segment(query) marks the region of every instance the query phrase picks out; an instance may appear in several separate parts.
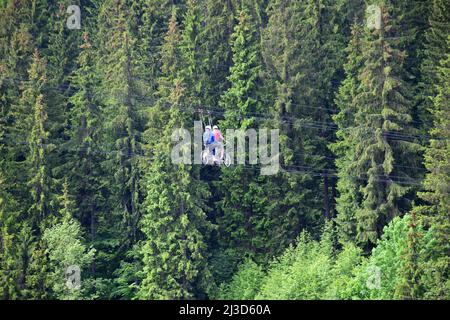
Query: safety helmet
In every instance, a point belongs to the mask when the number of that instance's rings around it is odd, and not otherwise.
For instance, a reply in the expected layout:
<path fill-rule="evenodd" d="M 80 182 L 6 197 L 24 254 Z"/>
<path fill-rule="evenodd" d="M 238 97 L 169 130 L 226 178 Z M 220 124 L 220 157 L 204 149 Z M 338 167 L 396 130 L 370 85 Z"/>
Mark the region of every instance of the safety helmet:
<path fill-rule="evenodd" d="M 219 126 L 215 125 L 214 124 L 213 129 L 218 129 L 218 127 Z"/>
<path fill-rule="evenodd" d="M 211 130 L 211 126 L 209 125 L 208 124 L 205 128 L 207 131 L 208 129 Z"/>

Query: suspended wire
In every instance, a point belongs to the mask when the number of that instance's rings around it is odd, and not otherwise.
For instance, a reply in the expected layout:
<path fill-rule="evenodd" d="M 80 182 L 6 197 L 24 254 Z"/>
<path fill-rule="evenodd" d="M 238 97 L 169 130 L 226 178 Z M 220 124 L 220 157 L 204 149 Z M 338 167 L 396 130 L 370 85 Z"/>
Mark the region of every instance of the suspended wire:
<path fill-rule="evenodd" d="M 134 158 L 150 161 L 156 158 L 154 156 L 144 154 L 146 153 L 126 152 L 122 150 L 111 150 L 98 148 L 100 145 L 80 147 L 72 147 L 66 144 L 57 146 L 51 143 L 44 143 L 43 146 L 53 146 L 56 150 L 65 151 L 75 151 L 73 152 L 82 151 L 89 152 L 90 154 L 111 155 L 116 155 L 126 157 L 128 157 L 127 161 Z M 339 171 L 331 169 L 318 169 L 308 166 L 294 165 L 290 165 L 284 168 L 280 165 L 280 172 L 292 174 L 303 174 L 318 177 L 331 177 L 340 178 Z M 406 177 L 387 175 L 372 175 L 372 176 L 376 182 L 394 183 L 395 182 L 403 185 L 420 186 L 421 184 L 421 180 Z M 249 170 L 254 170 L 259 167 L 258 165 L 240 164 L 235 165 Z M 356 175 L 351 175 L 347 174 L 344 176 L 368 182 L 369 178 Z M 14 142 L 18 144 L 28 145 L 30 142 L 18 141 Z M 154 151 L 151 149 L 146 149 L 147 152 Z M 95 147 L 95 150 L 90 148 Z"/>
<path fill-rule="evenodd" d="M 72 95 L 80 91 L 70 83 L 65 83 L 58 86 L 51 87 L 47 85 L 43 88 L 45 92 L 46 91 L 58 91 L 66 93 Z M 305 104 L 301 104 L 289 101 L 290 105 L 299 107 L 303 109 L 322 110 L 329 111 L 329 116 L 331 116 L 339 113 L 341 111 L 339 109 L 320 106 L 309 106 Z M 260 97 L 256 98 L 248 96 L 242 98 L 245 99 L 253 98 L 258 101 L 269 103 L 277 103 L 274 100 L 266 98 Z M 104 93 L 97 93 L 95 94 L 87 94 L 85 95 L 91 98 L 95 97 L 102 98 L 110 98 L 111 95 Z M 132 97 L 136 100 L 143 102 L 148 102 L 153 104 L 154 100 L 149 98 L 141 97 Z M 227 91 L 208 90 L 207 94 L 215 94 L 222 95 Z M 423 121 L 411 120 L 407 123 L 418 124 L 423 124 Z M 14 82 L 14 78 L 5 77 L 1 79 L 7 79 Z M 19 78 L 23 81 L 29 81 L 29 79 Z M 73 92 L 68 91 L 73 89 Z M 19 84 L 23 84 L 20 81 Z"/>
<path fill-rule="evenodd" d="M 348 130 L 356 128 L 347 128 L 339 129 L 333 122 L 332 124 L 313 121 L 303 121 L 298 119 L 294 117 L 284 117 L 283 120 L 275 120 L 274 118 L 262 117 L 260 113 L 250 112 L 246 114 L 260 120 L 273 121 L 284 123 L 296 124 L 303 127 L 327 131 Z M 387 132 L 383 132 L 384 135 L 393 139 L 403 140 L 399 138 L 417 138 L 421 137 L 424 138 L 428 136 L 420 135 L 412 135 Z M 202 106 L 208 108 L 208 114 L 224 115 L 230 110 L 225 110 L 219 109 L 209 106 Z M 318 155 L 313 155 L 301 153 L 296 152 L 295 155 L 302 155 L 314 157 L 320 157 L 332 160 L 336 159 L 335 158 Z M 423 168 L 409 166 L 397 165 L 393 165 L 396 167 L 401 167 L 415 169 L 419 170 Z M 201 113 L 201 117 L 204 109 L 193 109 L 192 112 L 197 113 Z M 4 134 L 10 137 L 17 137 L 22 135 Z M 64 125 L 68 129 L 72 127 L 71 125 Z M 92 129 L 98 129 L 98 127 L 89 127 Z M 139 99 L 138 97 L 137 100 L 141 100 L 145 101 L 145 98 Z M 87 95 L 89 93 L 84 93 Z M 170 108 L 170 104 L 168 107 Z M 209 119 L 210 122 L 210 116 Z"/>
<path fill-rule="evenodd" d="M 266 117 L 267 113 L 247 112 L 245 114 L 261 121 L 275 121 L 279 123 L 291 124 L 302 127 L 331 132 L 353 130 L 358 127 L 344 128 L 339 128 L 335 123 L 329 122 L 322 122 L 309 120 L 307 121 L 293 117 L 286 116 L 282 117 L 278 120 L 275 118 Z M 423 139 L 427 140 L 431 139 L 438 140 L 447 140 L 446 138 L 438 137 L 432 137 L 428 135 L 418 134 L 410 134 L 388 131 L 383 131 L 383 135 L 392 139 L 401 141 L 407 139 Z M 217 107 L 206 105 L 202 105 L 202 108 L 206 108 L 211 113 L 217 115 L 225 115 L 229 110 L 218 109 Z M 84 95 L 91 98 L 95 97 L 116 98 L 121 98 L 105 94 L 94 94 L 85 92 Z M 154 104 L 155 100 L 144 97 L 132 97 L 133 100 L 145 103 Z M 196 109 L 192 109 L 190 110 L 185 110 L 195 113 L 200 111 Z M 305 108 L 317 109 L 320 107 L 313 107 L 301 106 Z M 74 87 L 73 90 L 77 90 Z"/>
<path fill-rule="evenodd" d="M 53 87 L 45 84 L 44 91 L 58 91 L 66 93 L 73 94 L 80 91 L 70 83 L 65 83 L 58 86 Z M 291 102 L 288 103 L 291 105 L 309 109 L 314 109 L 330 111 L 331 114 L 335 114 L 339 112 L 339 110 L 334 108 L 320 107 L 321 106 L 313 107 L 307 105 Z M 207 90 L 209 94 L 217 94 L 221 95 L 227 91 Z M 101 93 L 95 93 L 97 94 L 88 95 L 88 97 L 97 97 L 101 98 L 107 94 Z M 273 103 L 274 101 L 260 97 L 257 100 L 269 103 Z M 0 79 L 10 80 L 8 81 L 14 82 L 14 78 L 10 78 L 5 77 Z M 21 81 L 30 81 L 27 79 L 21 78 Z M 23 82 L 15 81 L 19 84 L 23 84 Z M 74 92 L 68 92 L 68 90 L 74 90 Z M 251 97 L 244 97 L 247 98 L 253 98 Z M 106 96 L 110 98 L 110 95 Z M 138 98 L 135 97 L 135 99 L 140 99 Z M 151 102 L 154 103 L 154 101 Z"/>
<path fill-rule="evenodd" d="M 274 117 L 267 117 L 267 113 L 247 112 L 245 114 L 259 120 L 290 124 L 302 127 L 327 131 L 339 131 L 353 130 L 359 127 L 349 128 L 339 128 L 335 123 L 314 121 L 310 120 L 306 121 L 294 117 L 284 116 L 277 119 Z M 80 90 L 68 82 L 57 87 L 44 86 L 43 91 L 59 91 L 71 95 L 80 92 Z M 429 135 L 418 135 L 406 134 L 398 132 L 391 132 L 387 131 L 382 133 L 386 136 L 394 140 L 409 141 L 400 138 L 419 139 L 417 138 L 430 139 Z M 201 105 L 208 110 L 208 114 L 223 115 L 230 111 L 211 106 Z M 338 112 L 340 110 L 322 107 L 313 107 L 289 102 L 292 106 L 297 106 L 308 109 L 321 110 L 327 110 L 333 112 Z M 109 94 L 95 94 L 84 92 L 85 97 L 98 97 L 115 98 L 120 99 L 121 97 L 115 97 Z M 116 154 L 124 152 L 118 150 L 116 151 L 96 149 L 98 150 L 90 150 L 91 153 Z M 155 100 L 144 97 L 133 97 L 134 101 L 147 102 L 153 104 Z M 314 157 L 320 157 L 333 160 L 335 159 L 330 157 L 300 153 L 296 152 L 295 155 L 304 155 Z M 332 172 L 329 168 L 325 173 L 318 172 L 322 175 L 337 175 L 337 171 Z M 300 170 L 283 169 L 284 172 L 297 173 L 304 172 Z M 21 77 L 11 78 L 4 77 L 2 80 L 9 80 L 14 83 Z M 415 169 L 423 169 L 417 167 L 397 165 L 393 167 L 401 167 Z M 128 156 L 145 157 L 143 154 L 128 154 Z M 65 150 L 82 150 L 86 147 L 79 147 Z M 289 166 L 293 168 L 305 169 L 305 166 Z M 260 99 L 258 100 L 274 103 L 274 101 L 267 99 Z M 212 90 L 208 92 L 221 94 L 225 93 Z M 199 109 L 192 109 L 193 113 L 200 113 Z M 312 167 L 306 167 L 309 173 L 318 171 L 311 171 Z M 393 177 L 391 178 L 404 179 L 409 179 L 404 177 Z M 412 123 L 421 123 L 423 122 L 409 121 Z M 29 79 L 22 79 L 22 81 L 29 81 Z M 387 183 L 393 180 L 386 180 Z M 92 130 L 97 127 L 91 127 Z M 64 127 L 72 127 L 69 125 Z M 434 137 L 432 139 L 440 139 Z M 211 117 L 208 118 L 210 122 Z M 359 178 L 357 175 L 355 178 Z"/>
<path fill-rule="evenodd" d="M 272 121 L 282 123 L 290 124 L 308 128 L 321 130 L 326 131 L 334 132 L 339 131 L 350 131 L 361 127 L 339 128 L 336 124 L 332 123 L 323 122 L 315 121 L 304 121 L 300 119 L 293 117 L 283 117 L 279 120 L 258 115 L 258 113 L 245 113 L 250 117 L 257 119 Z M 423 135 L 419 134 L 415 135 L 389 131 L 383 131 L 383 135 L 393 138 L 401 138 L 420 139 L 418 138 L 426 139 L 447 140 L 445 139 L 436 138 L 428 135 Z M 227 112 L 227 110 L 223 111 L 216 111 L 211 108 L 211 113 L 218 115 L 225 115 Z M 398 140 L 403 140 L 401 139 L 395 139 Z"/>
<path fill-rule="evenodd" d="M 98 149 L 100 147 L 108 147 L 114 148 L 116 144 L 112 143 L 108 144 L 108 145 L 104 143 L 100 144 L 95 144 L 87 146 L 80 146 L 75 148 L 70 148 L 64 145 L 72 144 L 70 140 L 66 140 L 62 145 L 57 146 L 53 143 L 50 142 L 44 145 L 54 146 L 59 149 L 66 150 L 83 150 L 94 147 Z M 16 135 L 5 133 L 4 132 L 3 136 L 13 137 L 6 139 L 0 139 L 0 141 L 7 141 L 12 142 L 16 144 L 21 144 L 28 145 L 30 142 L 14 139 L 19 136 L 26 138 L 29 136 L 25 135 Z M 298 156 L 304 156 L 314 158 L 313 157 L 336 161 L 336 157 L 330 157 L 322 155 L 312 154 L 295 151 L 291 154 Z M 410 166 L 404 165 L 394 164 L 393 167 L 400 168 L 404 168 L 418 170 L 423 170 L 423 167 Z M 112 152 L 120 152 L 122 151 L 116 150 L 112 150 Z M 111 149 L 102 149 L 106 151 Z M 148 151 L 152 151 L 151 149 L 147 149 Z M 92 149 L 90 149 L 91 154 L 92 153 Z"/>

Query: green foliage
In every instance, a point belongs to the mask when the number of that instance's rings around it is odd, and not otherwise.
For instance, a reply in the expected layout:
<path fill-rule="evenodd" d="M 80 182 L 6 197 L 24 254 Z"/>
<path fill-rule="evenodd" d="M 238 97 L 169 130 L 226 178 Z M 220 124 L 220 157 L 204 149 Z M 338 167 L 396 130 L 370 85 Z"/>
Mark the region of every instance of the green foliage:
<path fill-rule="evenodd" d="M 138 221 L 141 214 L 140 209 L 141 195 L 139 184 L 141 174 L 136 157 L 141 152 L 141 140 L 140 136 L 143 129 L 142 120 L 139 115 L 142 105 L 140 98 L 142 97 L 142 67 L 136 47 L 137 40 L 131 32 L 127 13 L 125 9 L 126 3 L 122 1 L 106 1 L 103 5 L 104 9 L 100 18 L 103 24 L 102 35 L 109 40 L 103 43 L 100 52 L 104 53 L 108 58 L 100 67 L 104 80 L 102 84 L 102 92 L 108 98 L 103 102 L 106 104 L 104 112 L 107 116 L 108 121 L 105 129 L 109 132 L 106 142 L 113 146 L 114 153 L 108 156 L 105 166 L 112 177 L 114 177 L 113 182 L 116 187 L 110 200 L 114 204 L 110 209 L 123 218 L 123 240 L 128 248 L 138 240 Z"/>
<path fill-rule="evenodd" d="M 329 223 L 324 230 L 320 241 L 313 240 L 308 233 L 302 233 L 295 245 L 289 247 L 282 256 L 273 261 L 266 272 L 258 265 L 251 261 L 247 261 L 241 265 L 239 269 L 230 282 L 221 286 L 219 297 L 226 299 L 350 299 L 361 299 L 362 277 L 362 271 L 366 263 L 361 250 L 352 244 L 346 244 L 340 252 L 334 252 L 333 247 L 334 232 L 332 227 Z"/>
<path fill-rule="evenodd" d="M 331 279 L 329 271 L 332 265 L 333 254 L 330 249 L 332 249 L 330 241 L 329 235 L 326 231 L 319 242 L 311 239 L 307 233 L 302 233 L 296 245 L 289 248 L 280 259 L 273 263 L 269 269 L 267 278 L 262 287 L 261 291 L 256 298 L 260 299 L 318 299 L 323 295 L 330 283 Z"/>
<path fill-rule="evenodd" d="M 450 299 L 449 132 L 450 69 L 449 6 L 445 0 L 144 0 L 58 1 L 2 0 L 0 4 L 0 299 Z M 201 119 L 201 111 L 226 134 L 227 129 L 280 129 L 280 172 L 269 177 L 261 174 L 262 165 L 234 165 L 229 168 L 192 164 L 173 164 L 171 158 L 175 128 L 184 128 L 192 135 L 192 123 Z M 69 265 L 78 265 L 82 272 L 81 290 L 71 290 L 66 286 L 65 271 Z M 382 9 L 381 30 L 368 30 L 365 9 L 375 3 Z M 81 6 L 81 31 L 66 28 L 69 4 Z"/>
<path fill-rule="evenodd" d="M 356 233 L 355 240 L 369 250 L 382 233 L 382 228 L 394 217 L 403 213 L 410 208 L 410 201 L 413 196 L 411 182 L 420 176 L 420 146 L 413 136 L 416 131 L 412 123 L 412 88 L 405 79 L 407 71 L 404 67 L 405 54 L 401 45 L 409 38 L 398 25 L 402 23 L 402 16 L 392 16 L 397 12 L 390 3 L 386 2 L 382 7 L 383 24 L 380 30 L 369 30 L 365 28 L 362 36 L 356 27 L 350 48 L 359 48 L 361 54 L 350 58 L 347 67 L 347 80 L 343 83 L 338 101 L 342 112 L 335 119 L 340 129 L 338 137 L 341 141 L 335 145 L 341 158 L 336 162 L 340 168 L 340 188 L 342 192 L 337 201 L 340 212 L 344 216 L 338 218 L 346 238 Z"/>
<path fill-rule="evenodd" d="M 232 56 L 230 37 L 233 32 L 234 25 L 236 24 L 235 18 L 236 12 L 234 12 L 231 2 L 211 0 L 200 1 L 204 14 L 204 19 L 203 26 L 200 30 L 202 41 L 202 49 L 204 53 L 202 57 L 202 67 L 208 80 L 203 83 L 203 90 L 204 103 L 207 105 L 216 106 L 222 93 L 228 88 L 229 84 L 226 78 L 229 74 L 229 68 Z"/>
<path fill-rule="evenodd" d="M 220 247 L 218 255 L 229 254 L 242 257 L 246 255 L 255 257 L 260 252 L 272 252 L 276 249 L 266 238 L 267 234 L 274 225 L 275 217 L 270 217 L 266 206 L 262 205 L 265 201 L 264 178 L 260 177 L 256 169 L 250 170 L 242 165 L 236 165 L 232 170 L 224 169 L 221 174 L 220 181 L 216 184 L 218 193 L 221 199 L 216 205 L 221 215 L 216 218 L 219 226 L 219 241 Z M 247 8 L 240 12 L 237 24 L 230 38 L 231 42 L 233 63 L 228 78 L 231 87 L 221 96 L 220 105 L 224 110 L 224 118 L 220 123 L 221 130 L 225 134 L 227 129 L 238 129 L 257 128 L 258 125 L 253 114 L 264 111 L 262 104 L 258 99 L 260 95 L 262 83 L 260 75 L 261 65 L 261 59 L 257 34 L 258 26 Z M 235 263 L 230 265 L 232 273 L 241 259 L 232 258 L 228 261 Z"/>
<path fill-rule="evenodd" d="M 336 165 L 339 170 L 339 179 L 337 184 L 337 188 L 339 195 L 336 200 L 336 209 L 338 213 L 336 220 L 338 227 L 340 239 L 344 242 L 350 241 L 356 237 L 356 220 L 354 214 L 358 207 L 358 195 L 353 191 L 359 188 L 359 181 L 353 177 L 353 173 L 355 153 L 353 146 L 355 142 L 352 136 L 347 134 L 348 128 L 353 127 L 357 125 L 354 118 L 356 110 L 354 100 L 359 90 L 360 84 L 357 76 L 362 66 L 363 59 L 361 51 L 362 41 L 362 28 L 358 23 L 354 23 L 352 30 L 352 37 L 346 50 L 348 54 L 347 62 L 344 66 L 346 77 L 342 82 L 336 100 L 336 104 L 339 109 L 339 113 L 333 116 L 334 122 L 338 125 L 339 129 L 336 134 L 337 138 L 336 142 L 330 145 L 331 150 L 337 155 Z"/>
<path fill-rule="evenodd" d="M 434 0 L 429 3 L 430 6 L 428 18 L 428 27 L 425 32 L 424 37 L 424 45 L 421 52 L 422 59 L 420 69 L 420 79 L 418 97 L 419 102 L 418 109 L 418 113 L 424 129 L 429 130 L 432 126 L 433 100 L 437 94 L 436 85 L 438 81 L 438 74 L 437 69 L 441 60 L 450 52 L 447 44 L 447 38 L 450 31 L 450 10 L 447 3 L 441 0 Z"/>
<path fill-rule="evenodd" d="M 426 204 L 416 208 L 428 232 L 424 237 L 423 258 L 423 283 L 425 292 L 425 297 L 433 299 L 448 299 L 450 293 L 449 272 L 449 254 L 450 245 L 448 239 L 450 228 L 450 207 L 448 186 L 450 182 L 449 163 L 450 156 L 449 133 L 448 125 L 450 121 L 449 117 L 450 55 L 448 53 L 446 59 L 441 60 L 438 75 L 437 96 L 433 99 L 434 105 L 432 112 L 435 120 L 431 133 L 433 138 L 425 151 L 425 164 L 429 172 L 424 182 L 424 192 L 420 193 L 421 198 L 425 200 Z M 450 36 L 446 42 L 450 43 Z"/>
<path fill-rule="evenodd" d="M 218 299 L 231 300 L 251 300 L 255 299 L 256 295 L 260 289 L 260 287 L 264 278 L 265 274 L 261 267 L 257 264 L 251 260 L 245 260 L 239 267 L 238 271 L 234 274 L 230 283 L 222 285 L 218 295 Z"/>
<path fill-rule="evenodd" d="M 417 233 L 416 247 L 425 248 L 421 241 L 423 232 L 419 225 L 413 226 L 414 220 L 410 214 L 402 218 L 396 217 L 385 227 L 383 236 L 378 242 L 370 257 L 364 258 L 362 250 L 351 242 L 345 243 L 341 250 L 333 251 L 333 230 L 330 225 L 324 230 L 320 241 L 313 240 L 306 232 L 302 234 L 295 245 L 288 248 L 283 255 L 272 262 L 266 272 L 253 262 L 247 262 L 241 266 L 230 282 L 222 285 L 219 297 L 229 299 L 324 299 L 422 299 L 422 284 L 419 280 L 421 273 L 418 265 L 422 258 L 417 255 L 417 263 L 412 270 L 416 274 L 411 276 L 410 256 L 415 252 L 411 246 L 411 236 L 413 232 Z M 417 280 L 416 287 L 412 287 L 414 279 Z"/>
<path fill-rule="evenodd" d="M 0 271 L 1 295 L 2 299 L 9 299 L 17 298 L 17 285 L 16 287 L 17 273 L 19 272 L 19 268 L 18 264 L 20 260 L 17 254 L 18 248 L 15 241 L 16 237 L 18 224 L 16 220 L 18 207 L 11 195 L 7 191 L 2 172 L 0 170 L 0 252 Z"/>
<path fill-rule="evenodd" d="M 176 23 L 176 9 L 172 14 L 162 50 L 162 73 L 159 79 L 158 100 L 151 113 L 150 117 L 166 116 L 161 121 L 161 127 L 150 127 L 146 133 L 148 144 L 153 147 L 152 153 L 153 157 L 151 164 L 146 166 L 145 186 L 146 194 L 144 203 L 145 213 L 142 222 L 142 231 L 146 237 L 141 253 L 143 257 L 143 271 L 145 275 L 139 288 L 138 298 L 147 299 L 186 299 L 201 295 L 208 291 L 210 284 L 205 237 L 211 230 L 211 223 L 207 221 L 205 212 L 207 208 L 205 201 L 209 194 L 203 182 L 198 180 L 197 172 L 192 166 L 181 164 L 174 166 L 170 163 L 170 151 L 172 130 L 179 128 L 184 128 L 187 124 L 190 93 L 184 84 L 189 82 L 192 75 L 187 52 L 194 49 L 184 48 L 188 51 L 179 50 L 180 42 L 185 41 Z M 156 112 L 164 107 L 169 109 L 166 114 Z M 189 33 L 192 29 L 183 31 Z"/>
<path fill-rule="evenodd" d="M 351 243 L 347 243 L 343 247 L 341 251 L 337 253 L 331 272 L 331 282 L 323 298 L 328 299 L 341 299 L 345 300 L 362 299 L 364 296 L 364 291 L 368 291 L 366 286 L 364 270 L 367 270 L 366 259 L 363 257 L 361 249 Z"/>
<path fill-rule="evenodd" d="M 93 259 L 95 253 L 95 249 L 88 249 L 83 243 L 81 227 L 78 221 L 73 219 L 74 203 L 68 193 L 68 185 L 64 184 L 64 193 L 61 198 L 62 206 L 60 213 L 63 221 L 45 230 L 44 230 L 42 238 L 45 243 L 45 248 L 49 261 L 49 265 L 48 286 L 50 287 L 55 298 L 65 300 L 79 299 L 83 297 L 83 290 L 71 289 L 66 286 L 66 271 L 68 267 L 76 265 L 82 270 L 90 265 Z"/>
<path fill-rule="evenodd" d="M 401 257 L 407 252 L 408 244 L 406 240 L 408 232 L 408 218 L 402 218 L 396 217 L 384 230 L 384 234 L 374 250 L 370 259 L 369 265 L 380 268 L 381 279 L 380 284 L 380 289 L 376 289 L 370 292 L 370 297 L 374 299 L 392 299 L 396 298 L 395 292 L 397 287 L 401 284 L 401 279 L 398 275 L 404 266 L 405 262 Z"/>
<path fill-rule="evenodd" d="M 144 276 L 143 269 L 143 258 L 141 254 L 142 252 L 142 243 L 138 242 L 131 250 L 127 252 L 126 258 L 120 262 L 120 266 L 114 273 L 115 277 L 116 275 L 114 289 L 112 293 L 112 297 L 120 299 L 130 300 L 135 299 L 138 295 L 140 285 Z"/>
<path fill-rule="evenodd" d="M 147 239 L 142 249 L 145 277 L 140 288 L 139 296 L 148 299 L 173 299 L 192 298 L 195 292 L 194 284 L 198 282 L 207 284 L 208 271 L 206 264 L 207 255 L 205 241 L 202 231 L 207 231 L 209 227 L 201 200 L 205 195 L 201 186 L 197 186 L 195 181 L 190 181 L 188 170 L 181 168 L 176 172 L 165 173 L 167 169 L 167 160 L 156 160 L 151 167 L 147 184 L 146 211 L 143 222 L 143 231 Z M 191 194 L 186 191 L 195 189 L 199 194 Z M 169 185 L 162 183 L 170 181 Z M 200 289 L 206 290 L 201 285 Z"/>
<path fill-rule="evenodd" d="M 34 104 L 31 110 L 33 114 L 30 126 L 31 131 L 29 138 L 29 153 L 27 158 L 28 162 L 30 179 L 27 185 L 31 188 L 32 204 L 29 210 L 33 226 L 37 226 L 38 223 L 43 221 L 50 214 L 50 194 L 51 178 L 49 174 L 47 154 L 51 145 L 48 145 L 49 132 L 47 130 L 47 121 L 48 117 L 43 95 L 39 91 L 40 81 L 45 80 L 44 66 L 37 51 L 35 51 L 30 70 L 30 75 L 31 83 L 35 82 L 30 89 L 24 91 L 22 102 L 25 108 L 30 102 Z"/>

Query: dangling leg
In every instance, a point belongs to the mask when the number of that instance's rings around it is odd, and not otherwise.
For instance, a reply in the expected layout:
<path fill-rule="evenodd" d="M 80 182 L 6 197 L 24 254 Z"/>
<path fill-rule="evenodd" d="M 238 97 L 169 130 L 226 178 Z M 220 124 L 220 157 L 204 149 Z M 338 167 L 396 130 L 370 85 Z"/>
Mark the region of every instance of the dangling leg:
<path fill-rule="evenodd" d="M 221 142 L 220 145 L 220 153 L 221 151 L 220 155 L 220 159 L 223 160 L 224 156 L 224 146 Z"/>

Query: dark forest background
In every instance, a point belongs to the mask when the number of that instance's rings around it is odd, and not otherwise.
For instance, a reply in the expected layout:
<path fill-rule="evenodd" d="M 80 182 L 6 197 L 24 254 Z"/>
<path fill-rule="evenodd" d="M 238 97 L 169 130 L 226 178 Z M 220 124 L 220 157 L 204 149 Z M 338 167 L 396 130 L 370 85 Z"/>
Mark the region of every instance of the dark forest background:
<path fill-rule="evenodd" d="M 0 5 L 0 298 L 5 299 L 449 299 L 450 169 L 450 4 L 444 0 L 133 0 L 53 0 L 1 0 Z M 261 175 L 258 165 L 213 166 L 173 165 L 170 159 L 172 129 L 182 127 L 193 130 L 193 120 L 200 120 L 203 113 L 222 129 L 279 128 L 282 171 L 272 176 Z M 66 269 L 74 264 L 81 268 L 81 290 L 66 287 Z M 366 8 L 375 3 L 381 10 L 381 28 L 368 28 Z M 81 30 L 67 28 L 69 4 L 81 7 Z"/>

